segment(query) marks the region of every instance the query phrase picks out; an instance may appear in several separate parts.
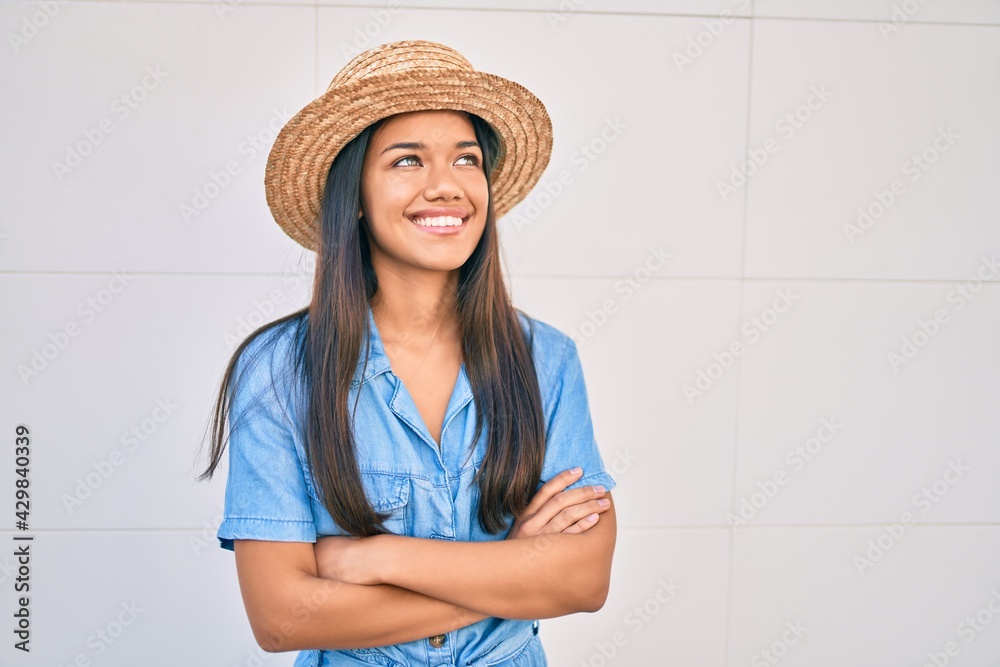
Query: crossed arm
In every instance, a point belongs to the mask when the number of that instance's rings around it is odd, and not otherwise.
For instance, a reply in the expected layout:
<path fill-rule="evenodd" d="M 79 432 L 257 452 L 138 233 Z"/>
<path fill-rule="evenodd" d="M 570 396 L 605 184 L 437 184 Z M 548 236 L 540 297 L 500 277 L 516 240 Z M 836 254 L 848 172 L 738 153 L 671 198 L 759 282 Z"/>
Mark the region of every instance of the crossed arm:
<path fill-rule="evenodd" d="M 548 618 L 581 611 L 597 611 L 607 597 L 616 533 L 614 505 L 609 492 L 595 493 L 591 486 L 564 491 L 577 477 L 567 470 L 543 485 L 504 540 L 489 542 L 456 542 L 390 535 L 363 538 L 341 537 L 322 538 L 315 543 L 236 540 L 234 546 L 241 592 L 253 632 L 262 649 L 271 652 L 320 648 L 335 649 L 390 645 L 449 632 L 492 616 L 523 619 Z M 597 504 L 601 498 L 609 500 L 607 507 Z"/>

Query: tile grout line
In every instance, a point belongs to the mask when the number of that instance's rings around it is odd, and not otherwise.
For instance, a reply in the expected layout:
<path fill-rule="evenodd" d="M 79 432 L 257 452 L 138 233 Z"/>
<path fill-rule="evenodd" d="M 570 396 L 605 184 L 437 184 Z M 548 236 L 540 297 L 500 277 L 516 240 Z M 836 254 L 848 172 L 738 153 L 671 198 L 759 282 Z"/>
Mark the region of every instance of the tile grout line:
<path fill-rule="evenodd" d="M 723 665 L 728 665 L 730 661 L 730 652 L 733 640 L 732 624 L 733 612 L 733 595 L 736 541 L 735 527 L 730 527 L 728 533 L 729 539 L 724 628 L 725 638 L 723 649 Z M 737 472 L 741 394 L 740 387 L 742 363 L 741 358 L 736 365 L 736 392 L 730 487 L 731 492 L 730 509 L 735 513 L 737 486 Z M 753 67 L 755 20 L 750 20 L 749 25 L 747 72 L 744 155 L 749 153 L 751 122 L 753 77 Z M 742 319 L 745 300 L 746 284 L 746 258 L 749 185 L 743 189 L 742 235 L 741 242 L 738 314 L 738 321 Z M 755 0 L 751 0 L 751 14 L 755 13 Z"/>
<path fill-rule="evenodd" d="M 662 282 L 705 281 L 730 282 L 744 284 L 748 282 L 773 283 L 854 284 L 917 285 L 951 285 L 967 282 L 970 277 L 945 279 L 939 278 L 867 278 L 760 276 L 714 276 L 676 275 L 672 276 L 650 276 L 648 280 Z M 295 271 L 281 272 L 266 271 L 256 272 L 236 271 L 230 272 L 180 271 L 137 271 L 129 269 L 121 270 L 135 276 L 165 278 L 246 278 L 279 277 L 299 273 Z M 73 277 L 106 277 L 113 269 L 94 271 L 0 271 L 0 278 L 37 277 L 64 278 Z M 603 280 L 621 279 L 621 274 L 514 274 L 510 277 L 514 280 L 528 279 L 533 280 Z M 1000 286 L 1000 278 L 983 280 L 977 279 L 985 286 Z"/>
<path fill-rule="evenodd" d="M 751 21 L 759 19 L 769 20 L 844 23 L 883 23 L 890 18 L 882 18 L 755 15 L 752 9 L 748 15 L 733 15 L 731 19 Z M 596 10 L 574 9 L 575 13 L 596 16 L 613 16 L 651 18 L 655 17 L 705 19 L 718 18 L 718 13 L 696 13 Z M 311 2 L 256 2 L 252 1 L 243 2 L 244 6 L 279 8 L 292 7 L 311 7 L 330 9 L 370 9 L 378 5 L 368 4 L 325 2 L 318 0 Z M 524 8 L 510 9 L 499 6 L 488 7 L 420 6 L 410 6 L 405 9 L 417 11 L 490 12 L 536 14 L 549 13 L 551 8 Z M 139 5 L 200 6 L 213 4 L 207 0 L 73 0 L 72 5 Z M 1000 27 L 1000 22 L 980 21 L 931 21 L 909 20 L 908 25 L 976 27 Z M 36 0 L 17 0 L 21 4 L 37 4 Z M 9 0 L 4 4 L 15 4 Z"/>

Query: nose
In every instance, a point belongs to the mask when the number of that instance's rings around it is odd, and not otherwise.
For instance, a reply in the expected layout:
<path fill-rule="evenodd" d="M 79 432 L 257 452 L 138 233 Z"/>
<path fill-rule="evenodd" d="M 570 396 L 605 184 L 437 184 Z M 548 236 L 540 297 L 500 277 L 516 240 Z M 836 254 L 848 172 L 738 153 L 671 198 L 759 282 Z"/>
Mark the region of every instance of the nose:
<path fill-rule="evenodd" d="M 429 201 L 437 199 L 460 199 L 464 196 L 464 192 L 455 175 L 450 164 L 432 164 L 427 170 L 427 178 L 424 196 Z"/>

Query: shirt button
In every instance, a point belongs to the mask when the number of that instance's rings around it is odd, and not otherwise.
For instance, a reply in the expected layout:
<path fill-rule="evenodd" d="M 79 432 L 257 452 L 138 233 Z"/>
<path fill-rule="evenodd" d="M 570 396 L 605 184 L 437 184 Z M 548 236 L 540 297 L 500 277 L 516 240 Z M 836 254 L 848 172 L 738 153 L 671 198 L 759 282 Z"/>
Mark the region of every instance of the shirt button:
<path fill-rule="evenodd" d="M 441 648 L 444 644 L 446 640 L 446 635 L 434 635 L 436 636 L 429 637 L 428 641 L 432 647 L 437 648 Z"/>

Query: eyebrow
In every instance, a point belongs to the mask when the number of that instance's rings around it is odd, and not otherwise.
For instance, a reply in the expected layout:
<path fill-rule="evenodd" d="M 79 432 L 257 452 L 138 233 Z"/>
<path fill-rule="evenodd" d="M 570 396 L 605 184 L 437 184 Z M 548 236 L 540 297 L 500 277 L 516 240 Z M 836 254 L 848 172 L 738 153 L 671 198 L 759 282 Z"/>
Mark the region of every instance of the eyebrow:
<path fill-rule="evenodd" d="M 389 145 L 381 151 L 380 155 L 394 149 L 415 150 L 426 150 L 427 148 L 426 144 L 419 142 L 400 142 Z M 462 148 L 474 147 L 481 148 L 477 141 L 461 141 L 456 143 L 455 148 L 461 149 Z"/>

